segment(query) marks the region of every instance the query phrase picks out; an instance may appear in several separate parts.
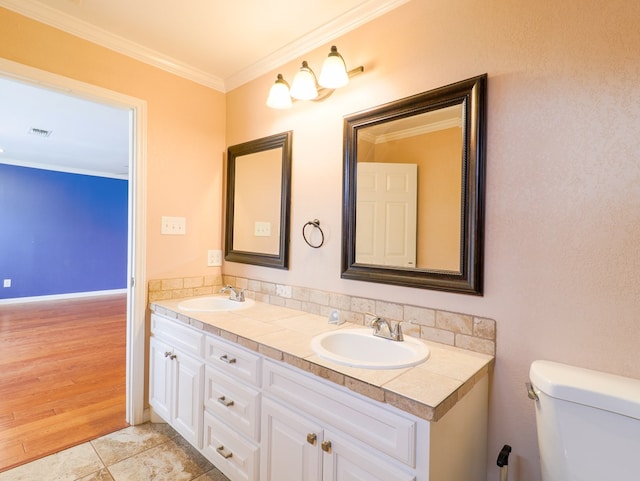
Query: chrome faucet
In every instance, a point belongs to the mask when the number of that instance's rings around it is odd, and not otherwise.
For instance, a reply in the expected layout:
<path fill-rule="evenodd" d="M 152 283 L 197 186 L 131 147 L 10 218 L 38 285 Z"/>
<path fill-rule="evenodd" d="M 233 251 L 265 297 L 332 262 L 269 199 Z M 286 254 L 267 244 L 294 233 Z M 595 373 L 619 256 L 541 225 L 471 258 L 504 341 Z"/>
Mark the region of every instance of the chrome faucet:
<path fill-rule="evenodd" d="M 373 335 L 379 337 L 396 341 L 402 341 L 404 340 L 400 322 L 398 321 L 395 325 L 395 327 L 392 327 L 389 321 L 380 317 L 375 316 L 370 325 L 373 329 Z M 382 328 L 386 327 L 386 329 Z"/>
<path fill-rule="evenodd" d="M 233 301 L 241 302 L 245 302 L 244 290 L 236 288 L 230 285 L 226 285 L 220 291 L 220 293 L 230 292 L 229 299 Z"/>

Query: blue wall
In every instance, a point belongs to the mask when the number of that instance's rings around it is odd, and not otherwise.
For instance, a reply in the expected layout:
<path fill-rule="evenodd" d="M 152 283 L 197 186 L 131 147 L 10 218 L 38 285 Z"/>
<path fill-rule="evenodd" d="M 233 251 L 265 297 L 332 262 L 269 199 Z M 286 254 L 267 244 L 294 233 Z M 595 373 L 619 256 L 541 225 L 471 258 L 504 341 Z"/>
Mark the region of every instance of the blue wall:
<path fill-rule="evenodd" d="M 75 293 L 126 288 L 127 272 L 128 204 L 128 181 L 115 179 L 50 171 L 0 164 L 0 299 Z M 2 279 L 12 279 L 11 288 L 2 288 Z"/>

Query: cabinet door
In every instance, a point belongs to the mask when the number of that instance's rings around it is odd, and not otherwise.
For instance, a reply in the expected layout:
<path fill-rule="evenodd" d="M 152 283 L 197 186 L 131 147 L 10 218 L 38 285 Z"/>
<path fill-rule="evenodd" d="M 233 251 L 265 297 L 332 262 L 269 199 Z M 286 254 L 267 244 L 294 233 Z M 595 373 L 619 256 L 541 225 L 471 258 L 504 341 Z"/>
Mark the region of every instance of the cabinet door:
<path fill-rule="evenodd" d="M 150 345 L 149 402 L 155 412 L 167 422 L 171 423 L 172 383 L 172 348 L 167 344 L 153 337 L 150 340 Z"/>
<path fill-rule="evenodd" d="M 174 377 L 172 421 L 173 426 L 185 439 L 198 448 L 202 448 L 203 412 L 203 400 L 204 366 L 203 362 L 179 351 L 175 351 L 174 366 Z"/>
<path fill-rule="evenodd" d="M 372 450 L 335 432 L 325 429 L 325 443 L 323 447 L 323 481 L 415 481 L 415 476 L 401 468 L 382 458 L 382 454 Z"/>
<path fill-rule="evenodd" d="M 263 399 L 262 411 L 261 454 L 261 481 L 321 481 L 321 467 L 320 447 L 323 440 L 323 434 L 320 426 L 306 419 L 271 399 Z"/>

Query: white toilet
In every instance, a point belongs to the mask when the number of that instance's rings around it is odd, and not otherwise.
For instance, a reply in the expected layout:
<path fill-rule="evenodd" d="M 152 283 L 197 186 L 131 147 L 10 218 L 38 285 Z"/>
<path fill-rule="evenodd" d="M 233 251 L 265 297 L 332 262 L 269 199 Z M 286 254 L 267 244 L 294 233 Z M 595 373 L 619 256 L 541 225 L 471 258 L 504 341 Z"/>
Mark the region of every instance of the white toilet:
<path fill-rule="evenodd" d="M 530 368 L 529 398 L 536 399 L 536 417 L 542 476 L 542 481 L 640 481 L 640 380 L 627 378 L 548 361 L 534 361 Z"/>

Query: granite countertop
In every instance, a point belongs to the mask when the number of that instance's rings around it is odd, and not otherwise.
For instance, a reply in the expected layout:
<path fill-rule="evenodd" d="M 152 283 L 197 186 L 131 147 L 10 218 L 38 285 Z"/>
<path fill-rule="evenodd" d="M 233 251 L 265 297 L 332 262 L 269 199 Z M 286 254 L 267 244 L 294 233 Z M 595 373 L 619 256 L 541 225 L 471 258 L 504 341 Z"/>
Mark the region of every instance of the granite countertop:
<path fill-rule="evenodd" d="M 441 418 L 487 373 L 495 357 L 442 344 L 422 340 L 430 349 L 430 356 L 425 362 L 414 367 L 398 369 L 376 370 L 348 367 L 324 359 L 313 353 L 309 342 L 315 335 L 332 330 L 364 326 L 348 323 L 340 325 L 330 324 L 325 317 L 256 301 L 253 306 L 236 311 L 214 312 L 189 312 L 179 309 L 178 305 L 184 298 L 150 302 L 150 310 L 236 343 L 270 358 L 282 361 L 326 379 L 372 399 L 391 405 L 428 421 L 434 422 Z"/>

